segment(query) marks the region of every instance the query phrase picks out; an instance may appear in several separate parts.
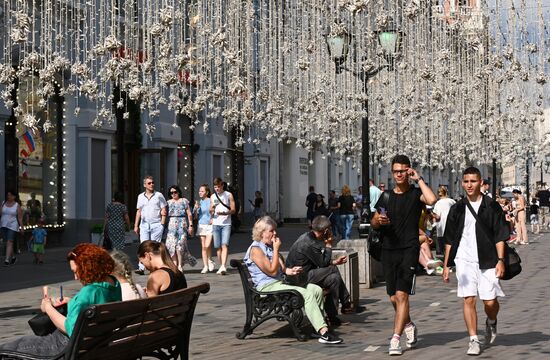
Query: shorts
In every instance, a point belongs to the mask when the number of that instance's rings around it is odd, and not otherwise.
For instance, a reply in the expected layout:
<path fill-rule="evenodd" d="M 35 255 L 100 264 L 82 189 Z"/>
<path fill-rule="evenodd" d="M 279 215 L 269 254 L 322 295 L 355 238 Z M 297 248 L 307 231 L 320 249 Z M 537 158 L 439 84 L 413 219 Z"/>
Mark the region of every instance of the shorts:
<path fill-rule="evenodd" d="M 538 225 L 539 223 L 539 219 L 538 214 L 531 214 L 530 217 L 530 224 L 533 225 Z"/>
<path fill-rule="evenodd" d="M 211 235 L 212 233 L 212 225 L 208 224 L 198 224 L 198 228 L 197 233 L 196 235 L 200 236 L 204 236 Z"/>
<path fill-rule="evenodd" d="M 456 268 L 456 276 L 458 283 L 457 292 L 457 296 L 462 298 L 466 297 L 477 296 L 482 300 L 492 300 L 496 298 L 505 296 L 500 285 L 499 279 L 496 277 L 494 268 L 481 270 L 478 263 L 470 262 L 458 259 L 455 260 Z"/>
<path fill-rule="evenodd" d="M 17 234 L 17 232 L 8 228 L 4 227 L 1 228 L 2 233 L 2 237 L 4 240 L 5 241 L 12 241 L 12 243 L 15 239 Z"/>
<path fill-rule="evenodd" d="M 231 225 L 212 225 L 212 229 L 214 248 L 218 249 L 222 246 L 228 246 L 231 233 Z"/>
<path fill-rule="evenodd" d="M 39 244 L 33 243 L 32 246 L 32 252 L 35 253 L 40 254 L 44 254 L 45 250 L 44 249 L 44 244 Z"/>
<path fill-rule="evenodd" d="M 162 240 L 162 236 L 164 231 L 164 226 L 159 222 L 155 223 L 140 222 L 140 243 L 147 240 L 151 240 L 159 242 Z"/>
<path fill-rule="evenodd" d="M 382 249 L 381 261 L 383 266 L 386 285 L 387 294 L 391 296 L 395 295 L 396 291 L 401 291 L 410 294 L 414 294 L 414 279 L 418 262 L 420 247 L 409 247 L 411 248 L 395 249 L 390 250 L 388 249 Z"/>

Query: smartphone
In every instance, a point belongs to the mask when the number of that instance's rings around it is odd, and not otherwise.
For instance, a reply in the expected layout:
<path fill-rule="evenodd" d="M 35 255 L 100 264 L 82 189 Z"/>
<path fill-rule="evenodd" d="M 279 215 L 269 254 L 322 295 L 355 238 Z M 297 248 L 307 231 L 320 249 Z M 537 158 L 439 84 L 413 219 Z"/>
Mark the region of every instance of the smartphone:
<path fill-rule="evenodd" d="M 382 207 L 380 209 L 379 207 L 379 212 L 381 216 L 387 216 L 386 209 Z"/>

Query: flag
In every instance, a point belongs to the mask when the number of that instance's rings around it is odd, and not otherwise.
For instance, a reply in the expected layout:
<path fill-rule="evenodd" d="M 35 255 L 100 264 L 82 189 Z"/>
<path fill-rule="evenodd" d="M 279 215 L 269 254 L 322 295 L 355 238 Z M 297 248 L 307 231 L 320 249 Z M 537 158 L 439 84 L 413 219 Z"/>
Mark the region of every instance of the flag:
<path fill-rule="evenodd" d="M 28 152 L 29 156 L 35 149 L 35 144 L 32 135 L 28 129 L 22 136 L 22 139 L 26 144 L 29 151 Z"/>

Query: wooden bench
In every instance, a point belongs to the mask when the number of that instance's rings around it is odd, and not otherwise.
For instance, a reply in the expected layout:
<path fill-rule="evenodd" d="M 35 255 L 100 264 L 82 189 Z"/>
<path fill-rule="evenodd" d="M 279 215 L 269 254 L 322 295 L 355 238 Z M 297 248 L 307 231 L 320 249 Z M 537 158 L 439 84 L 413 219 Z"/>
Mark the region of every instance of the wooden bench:
<path fill-rule="evenodd" d="M 69 360 L 104 359 L 123 360 L 138 359 L 144 356 L 160 359 L 188 359 L 189 340 L 194 311 L 200 294 L 209 292 L 210 287 L 207 282 L 199 285 L 151 298 L 89 306 L 80 314 L 69 342 L 63 353 L 49 357 L 28 355 L 11 351 L 0 351 L 0 359 L 14 359 L 43 360 L 64 359 Z"/>
<path fill-rule="evenodd" d="M 251 334 L 255 328 L 268 319 L 274 318 L 280 321 L 286 320 L 292 328 L 294 334 L 299 341 L 306 341 L 308 337 L 299 330 L 303 319 L 303 312 L 304 300 L 300 293 L 294 290 L 268 291 L 260 292 L 255 289 L 249 272 L 247 267 L 242 260 L 237 260 L 233 259 L 230 263 L 232 267 L 237 268 L 241 279 L 245 298 L 246 314 L 246 321 L 242 331 L 236 334 L 237 338 L 242 339 Z"/>

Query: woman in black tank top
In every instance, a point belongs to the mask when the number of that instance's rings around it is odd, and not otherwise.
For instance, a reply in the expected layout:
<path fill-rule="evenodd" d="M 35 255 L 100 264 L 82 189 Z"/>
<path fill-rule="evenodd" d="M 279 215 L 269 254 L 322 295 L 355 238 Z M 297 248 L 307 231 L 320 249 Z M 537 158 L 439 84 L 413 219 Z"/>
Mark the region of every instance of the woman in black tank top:
<path fill-rule="evenodd" d="M 140 244 L 137 254 L 140 261 L 150 273 L 148 278 L 146 292 L 149 297 L 163 294 L 186 288 L 187 284 L 184 274 L 178 270 L 176 266 L 171 259 L 165 246 L 164 243 L 147 240 Z"/>

